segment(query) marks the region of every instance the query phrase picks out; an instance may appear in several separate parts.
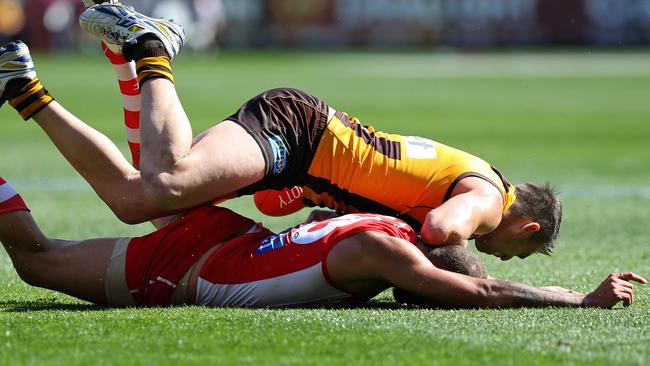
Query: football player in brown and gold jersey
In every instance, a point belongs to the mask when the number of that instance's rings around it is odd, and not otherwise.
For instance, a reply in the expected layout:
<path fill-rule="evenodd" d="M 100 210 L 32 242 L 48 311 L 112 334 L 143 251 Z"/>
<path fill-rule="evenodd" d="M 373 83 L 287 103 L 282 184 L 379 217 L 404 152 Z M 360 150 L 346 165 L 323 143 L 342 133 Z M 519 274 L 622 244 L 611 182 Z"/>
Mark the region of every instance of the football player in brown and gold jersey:
<path fill-rule="evenodd" d="M 536 252 L 550 253 L 559 231 L 561 219 L 561 203 L 550 187 L 528 183 L 513 186 L 495 169 L 478 157 L 425 138 L 395 135 L 375 131 L 329 106 L 318 98 L 296 89 L 284 88 L 269 90 L 251 99 L 232 115 L 196 137 L 176 93 L 171 63 L 184 45 L 184 32 L 179 24 L 149 18 L 121 5 L 107 4 L 90 7 L 81 17 L 82 27 L 128 59 L 135 61 L 141 94 L 140 129 L 142 146 L 140 170 L 134 169 L 108 139 L 72 115 L 53 99 L 37 78 L 26 45 L 15 44 L 4 51 L 1 62 L 14 68 L 0 76 L 0 100 L 5 99 L 26 119 L 33 118 L 69 161 L 121 220 L 130 223 L 144 222 L 211 201 L 264 190 L 298 186 L 304 187 L 303 199 L 308 204 L 326 206 L 342 212 L 373 212 L 398 216 L 420 230 L 423 241 L 431 245 L 452 244 L 466 245 L 468 240 L 475 239 L 478 249 L 506 260 L 515 256 L 524 257 Z"/>

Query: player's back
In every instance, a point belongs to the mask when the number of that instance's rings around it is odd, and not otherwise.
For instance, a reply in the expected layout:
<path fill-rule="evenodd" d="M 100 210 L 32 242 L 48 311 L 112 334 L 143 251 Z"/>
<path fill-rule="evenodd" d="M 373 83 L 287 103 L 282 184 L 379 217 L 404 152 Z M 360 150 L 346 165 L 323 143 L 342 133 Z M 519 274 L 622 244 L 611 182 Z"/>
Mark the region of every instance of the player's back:
<path fill-rule="evenodd" d="M 345 215 L 344 216 L 320 222 L 306 223 L 274 235 L 262 228 L 231 240 L 210 256 L 200 270 L 197 286 L 197 304 L 209 306 L 239 306 L 262 307 L 297 306 L 335 304 L 364 301 L 376 294 L 356 294 L 342 288 L 331 280 L 326 263 L 329 251 L 343 240 L 359 232 L 376 231 L 414 242 L 417 237 L 413 229 L 403 222 L 394 218 L 371 214 Z"/>
<path fill-rule="evenodd" d="M 344 212 L 368 211 L 403 217 L 412 225 L 422 222 L 427 212 L 440 205 L 449 198 L 456 183 L 466 176 L 477 176 L 494 185 L 504 195 L 504 212 L 514 201 L 514 189 L 490 164 L 471 154 L 425 138 L 414 136 L 404 136 L 376 131 L 371 127 L 362 125 L 355 119 L 349 119 L 345 114 L 337 112 L 328 125 L 322 137 L 308 173 L 302 199 L 308 204 L 327 207 Z"/>

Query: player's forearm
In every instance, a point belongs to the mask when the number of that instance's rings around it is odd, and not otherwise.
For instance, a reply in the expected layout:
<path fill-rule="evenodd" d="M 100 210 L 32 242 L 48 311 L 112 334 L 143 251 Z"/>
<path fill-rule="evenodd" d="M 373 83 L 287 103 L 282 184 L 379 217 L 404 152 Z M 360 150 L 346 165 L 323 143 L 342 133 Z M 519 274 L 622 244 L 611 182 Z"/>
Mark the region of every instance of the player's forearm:
<path fill-rule="evenodd" d="M 507 308 L 532 307 L 545 307 L 549 306 L 568 307 L 577 307 L 582 306 L 584 295 L 576 293 L 548 291 L 533 286 L 502 280 L 493 280 L 487 285 L 487 302 L 486 307 Z"/>

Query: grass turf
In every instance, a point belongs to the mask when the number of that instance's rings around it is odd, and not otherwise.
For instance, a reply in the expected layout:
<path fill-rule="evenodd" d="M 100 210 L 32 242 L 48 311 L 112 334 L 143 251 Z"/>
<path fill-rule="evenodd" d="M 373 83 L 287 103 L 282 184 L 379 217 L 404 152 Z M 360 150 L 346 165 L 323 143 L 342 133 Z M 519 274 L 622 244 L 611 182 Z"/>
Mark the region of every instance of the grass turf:
<path fill-rule="evenodd" d="M 482 156 L 498 167 L 514 182 L 551 180 L 562 190 L 565 207 L 563 231 L 554 257 L 537 256 L 505 263 L 483 256 L 492 275 L 537 285 L 559 285 L 583 291 L 591 290 L 610 272 L 628 270 L 650 277 L 650 251 L 645 230 L 650 217 L 650 155 L 648 151 L 650 106 L 647 102 L 650 73 L 647 53 L 606 54 L 564 53 L 462 55 L 427 53 L 401 54 L 294 53 L 261 52 L 212 55 L 184 55 L 174 64 L 179 92 L 197 133 L 233 112 L 242 102 L 266 88 L 285 86 L 301 87 L 325 99 L 328 103 L 382 129 L 403 134 L 424 135 Z M 643 365 L 649 363 L 650 297 L 646 288 L 638 287 L 633 307 L 610 310 L 580 309 L 542 309 L 443 311 L 399 308 L 386 292 L 363 308 L 338 310 L 291 309 L 287 310 L 212 309 L 189 307 L 162 309 L 112 309 L 97 307 L 51 291 L 28 287 L 18 279 L 5 253 L 0 254 L 0 365 L 153 364 L 322 364 L 326 365 L 423 364 L 458 365 L 478 364 L 531 365 L 564 364 L 587 365 Z M 22 123 L 9 107 L 0 110 L 0 175 L 11 181 L 26 199 L 45 232 L 52 236 L 77 239 L 95 236 L 138 235 L 151 231 L 148 225 L 130 227 L 118 223 L 34 125 Z M 93 56 L 36 56 L 37 69 L 46 86 L 70 110 L 113 139 L 126 152 L 119 99 L 112 71 L 104 60 Z M 297 223 L 307 212 L 284 218 L 264 218 L 252 208 L 248 198 L 227 203 L 240 212 L 263 221 L 276 230 Z"/>

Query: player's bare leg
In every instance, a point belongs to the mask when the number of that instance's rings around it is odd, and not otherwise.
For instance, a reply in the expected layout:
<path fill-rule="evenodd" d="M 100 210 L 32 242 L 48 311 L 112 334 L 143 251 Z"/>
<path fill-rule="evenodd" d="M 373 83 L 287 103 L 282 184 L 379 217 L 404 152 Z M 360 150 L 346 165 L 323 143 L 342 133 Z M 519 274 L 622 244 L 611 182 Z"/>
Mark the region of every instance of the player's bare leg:
<path fill-rule="evenodd" d="M 237 190 L 262 179 L 265 171 L 264 158 L 260 148 L 250 135 L 240 126 L 230 121 L 223 122 L 205 132 L 192 141 L 190 124 L 177 97 L 173 84 L 165 79 L 155 79 L 145 83 L 142 87 L 141 129 L 142 139 L 141 167 L 145 189 L 150 197 L 156 204 L 169 209 L 177 209 L 195 205 Z"/>
<path fill-rule="evenodd" d="M 265 164 L 261 149 L 250 135 L 235 123 L 226 121 L 210 129 L 193 141 L 191 127 L 174 88 L 171 60 L 181 49 L 184 41 L 184 34 L 181 27 L 168 21 L 151 19 L 129 9 L 115 5 L 101 5 L 86 10 L 80 20 L 82 27 L 108 44 L 120 47 L 128 59 L 136 60 L 142 94 L 140 123 L 142 147 L 141 158 L 142 181 L 147 195 L 156 205 L 171 210 L 189 207 L 223 196 L 260 180 L 264 176 Z M 117 24 L 136 24 L 140 27 L 125 28 Z M 151 27 L 152 22 L 159 26 Z M 163 27 L 167 32 L 160 32 Z"/>
<path fill-rule="evenodd" d="M 67 241 L 47 238 L 41 231 L 22 200 L 9 184 L 0 178 L 0 241 L 9 255 L 17 272 L 24 281 L 33 286 L 46 288 L 62 292 L 72 296 L 97 303 L 107 303 L 104 280 L 114 247 L 117 239 L 106 238 L 81 241 Z"/>
<path fill-rule="evenodd" d="M 119 219 L 127 223 L 139 223 L 169 214 L 169 212 L 159 208 L 149 201 L 145 194 L 139 171 L 130 164 L 110 139 L 86 124 L 73 115 L 56 102 L 53 102 L 33 116 L 34 121 L 41 127 L 62 154 L 75 169 L 92 187 L 97 194 L 111 209 Z"/>
<path fill-rule="evenodd" d="M 153 205 L 146 197 L 138 171 L 129 164 L 114 144 L 106 137 L 81 121 L 58 104 L 44 87 L 36 76 L 33 63 L 27 47 L 23 42 L 14 42 L 0 49 L 0 102 L 7 100 L 25 120 L 32 118 L 39 124 L 73 167 L 88 181 L 97 193 L 122 221 L 133 223 L 146 221 L 169 213 Z"/>

